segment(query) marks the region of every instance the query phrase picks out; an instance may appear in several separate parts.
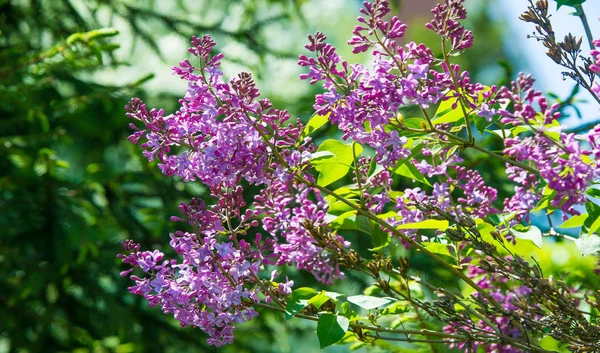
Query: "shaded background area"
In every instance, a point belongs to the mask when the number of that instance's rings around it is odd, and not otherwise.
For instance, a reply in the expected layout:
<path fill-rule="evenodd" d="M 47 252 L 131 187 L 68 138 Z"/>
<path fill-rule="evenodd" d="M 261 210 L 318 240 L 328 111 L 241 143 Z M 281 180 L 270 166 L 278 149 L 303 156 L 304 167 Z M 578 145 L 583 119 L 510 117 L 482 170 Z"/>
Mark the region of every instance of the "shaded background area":
<path fill-rule="evenodd" d="M 319 351 L 313 324 L 297 320 L 283 321 L 280 315 L 266 312 L 236 330 L 236 344 L 219 349 L 206 346 L 203 332 L 190 328 L 180 329 L 176 321 L 127 291 L 128 280 L 119 277 L 120 265 L 114 255 L 122 251 L 119 242 L 130 237 L 147 248 L 168 249 L 169 234 L 179 226 L 169 221 L 180 202 L 206 195 L 203 186 L 163 177 L 154 164 L 149 166 L 139 149 L 126 140 L 129 130 L 123 107 L 132 96 L 139 96 L 151 106 L 164 107 L 168 113 L 176 109 L 178 99 L 186 90 L 185 84 L 171 74 L 169 67 L 188 57 L 186 50 L 191 35 L 212 34 L 225 54 L 224 70 L 227 77 L 248 69 L 256 76 L 260 90 L 277 105 L 306 120 L 312 113 L 313 98 L 318 89 L 298 80 L 297 54 L 303 52 L 306 34 L 322 30 L 350 61 L 367 62 L 367 56 L 351 57 L 351 48 L 343 45 L 350 37 L 361 2 L 348 0 L 174 1 L 0 0 L 0 352 L 270 352 Z M 485 84 L 506 83 L 524 63 L 511 61 L 505 50 L 502 25 L 492 24 L 486 1 L 473 1 L 467 27 L 476 33 L 476 46 L 458 61 Z M 409 24 L 409 40 L 422 41 L 437 49 L 437 38 L 423 27 L 434 1 L 394 1 L 394 12 Z M 360 292 L 366 284 L 362 278 L 351 277 L 338 285 L 338 291 Z M 312 285 L 310 277 L 297 273 L 297 285 Z M 423 262 L 421 269 L 435 275 L 435 270 Z M 330 347 L 327 351 L 346 351 L 348 347 Z M 487 169 L 492 175 L 497 165 Z"/>

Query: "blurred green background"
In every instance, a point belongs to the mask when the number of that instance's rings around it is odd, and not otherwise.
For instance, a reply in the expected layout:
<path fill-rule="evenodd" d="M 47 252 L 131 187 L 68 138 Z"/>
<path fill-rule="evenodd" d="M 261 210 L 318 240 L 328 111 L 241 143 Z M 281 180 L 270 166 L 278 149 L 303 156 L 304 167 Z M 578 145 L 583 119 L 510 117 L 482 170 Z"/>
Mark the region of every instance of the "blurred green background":
<path fill-rule="evenodd" d="M 127 291 L 128 280 L 118 277 L 122 267 L 115 257 L 121 250 L 119 242 L 130 237 L 147 248 L 158 248 L 168 253 L 169 233 L 177 228 L 168 218 L 177 214 L 177 204 L 192 197 L 203 197 L 205 190 L 201 185 L 163 177 L 154 165 L 149 165 L 138 148 L 126 140 L 129 130 L 123 107 L 132 96 L 140 96 L 150 107 L 164 107 L 167 112 L 173 112 L 187 85 L 171 74 L 170 67 L 190 56 L 186 51 L 190 36 L 211 33 L 226 56 L 223 69 L 228 77 L 242 70 L 252 71 L 264 96 L 270 97 L 276 106 L 306 120 L 312 113 L 313 98 L 318 89 L 296 79 L 301 70 L 295 63 L 309 33 L 322 30 L 350 61 L 368 62 L 366 56 L 351 58 L 350 47 L 343 45 L 350 37 L 361 2 L 352 0 L 163 1 L 159 0 L 0 0 L 0 352 L 315 352 L 319 351 L 313 323 L 294 320 L 284 322 L 279 314 L 261 312 L 260 316 L 236 330 L 236 344 L 219 349 L 207 346 L 201 330 L 179 327 L 176 321 Z M 490 84 L 506 82 L 521 63 L 511 63 L 503 49 L 502 22 L 491 25 L 486 1 L 476 1 L 469 7 L 471 16 L 466 26 L 476 33 L 476 46 L 459 60 L 476 78 Z M 408 39 L 436 45 L 438 39 L 423 27 L 434 1 L 395 1 L 391 2 L 395 12 L 409 24 Z M 367 284 L 352 277 L 338 285 L 341 291 L 358 292 Z M 306 275 L 295 278 L 299 286 L 313 283 Z M 328 347 L 327 352 L 344 352 L 348 347 Z"/>

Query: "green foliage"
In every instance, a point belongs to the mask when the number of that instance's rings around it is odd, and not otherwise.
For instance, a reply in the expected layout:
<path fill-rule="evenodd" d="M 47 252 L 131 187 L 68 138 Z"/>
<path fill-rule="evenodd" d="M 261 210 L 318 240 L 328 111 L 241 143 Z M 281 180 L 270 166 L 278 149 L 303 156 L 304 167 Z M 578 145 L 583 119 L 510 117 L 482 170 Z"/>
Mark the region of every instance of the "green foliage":
<path fill-rule="evenodd" d="M 347 298 L 348 302 L 356 305 L 366 310 L 371 310 L 385 306 L 395 302 L 395 298 L 382 298 L 370 296 L 362 295 L 357 295 L 355 296 L 350 296 Z"/>
<path fill-rule="evenodd" d="M 348 328 L 349 322 L 348 318 L 332 314 L 327 313 L 320 315 L 317 327 L 317 334 L 321 348 L 324 348 L 340 341 L 344 336 Z"/>
<path fill-rule="evenodd" d="M 528 240 L 532 241 L 538 248 L 542 249 L 542 232 L 538 227 L 534 226 L 530 226 L 527 230 L 523 231 L 517 230 L 517 226 L 513 228 L 509 231 L 518 239 Z M 518 227 L 519 229 L 523 227 Z"/>
<path fill-rule="evenodd" d="M 414 165 L 411 160 L 400 160 L 393 173 L 403 176 L 412 180 L 417 181 L 428 186 L 431 186 L 431 184 L 428 180 Z"/>
<path fill-rule="evenodd" d="M 320 128 L 328 122 L 329 113 L 323 116 L 319 115 L 314 115 L 308 122 L 305 126 L 303 131 L 301 135 L 302 140 Z"/>
<path fill-rule="evenodd" d="M 561 8 L 560 7 L 564 5 L 565 6 L 575 7 L 578 5 L 580 5 L 586 2 L 586 0 L 555 0 L 555 1 L 557 4 L 557 10 Z"/>
<path fill-rule="evenodd" d="M 317 184 L 321 186 L 326 186 L 341 179 L 347 174 L 350 169 L 355 157 L 362 153 L 362 147 L 358 144 L 345 144 L 337 140 L 330 139 L 325 141 L 319 146 L 317 151 L 316 158 L 311 159 L 311 162 L 319 173 Z"/>
<path fill-rule="evenodd" d="M 294 290 L 290 296 L 286 308 L 286 319 L 291 319 L 299 312 L 309 305 L 309 300 L 319 294 L 316 290 L 308 287 L 302 287 Z"/>
<path fill-rule="evenodd" d="M 397 226 L 397 229 L 433 229 L 443 231 L 447 229 L 450 223 L 446 220 L 440 220 L 430 219 L 424 221 L 409 223 L 402 224 Z"/>

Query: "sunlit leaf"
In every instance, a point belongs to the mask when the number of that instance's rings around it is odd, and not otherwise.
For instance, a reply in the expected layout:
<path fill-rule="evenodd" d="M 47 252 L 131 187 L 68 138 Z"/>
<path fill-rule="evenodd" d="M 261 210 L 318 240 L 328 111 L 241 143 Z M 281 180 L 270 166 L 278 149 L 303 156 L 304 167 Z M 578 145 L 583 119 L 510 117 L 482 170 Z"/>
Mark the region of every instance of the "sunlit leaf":
<path fill-rule="evenodd" d="M 364 295 L 356 295 L 354 296 L 350 296 L 347 298 L 348 302 L 349 302 L 367 310 L 371 310 L 388 305 L 396 301 L 394 298 L 386 297 L 383 298 Z"/>
<path fill-rule="evenodd" d="M 450 223 L 446 220 L 439 220 L 431 219 L 428 220 L 417 222 L 402 224 L 397 226 L 396 228 L 401 230 L 404 229 L 436 229 L 442 231 L 447 229 Z"/>
<path fill-rule="evenodd" d="M 328 122 L 328 120 L 330 113 L 325 114 L 327 115 L 314 115 L 308 122 L 304 128 L 302 132 L 301 137 L 302 140 L 320 128 Z"/>

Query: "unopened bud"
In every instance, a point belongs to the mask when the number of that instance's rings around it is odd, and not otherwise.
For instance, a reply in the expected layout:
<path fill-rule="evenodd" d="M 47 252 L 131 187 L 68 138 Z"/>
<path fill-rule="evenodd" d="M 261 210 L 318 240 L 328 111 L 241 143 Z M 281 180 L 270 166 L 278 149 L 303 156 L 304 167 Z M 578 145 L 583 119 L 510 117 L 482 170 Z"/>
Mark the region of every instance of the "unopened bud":
<path fill-rule="evenodd" d="M 476 226 L 476 222 L 471 217 L 467 215 L 464 215 L 459 217 L 460 223 L 467 228 L 472 228 Z"/>
<path fill-rule="evenodd" d="M 446 234 L 450 240 L 455 241 L 459 241 L 464 240 L 464 234 L 462 231 L 453 229 L 447 229 L 446 232 Z"/>

